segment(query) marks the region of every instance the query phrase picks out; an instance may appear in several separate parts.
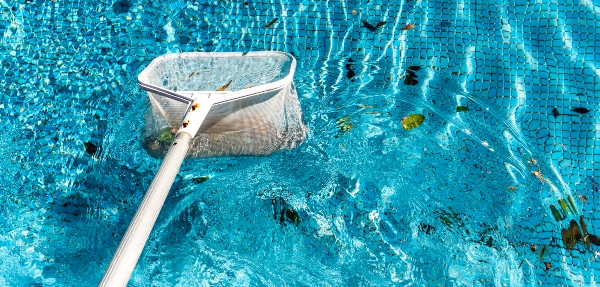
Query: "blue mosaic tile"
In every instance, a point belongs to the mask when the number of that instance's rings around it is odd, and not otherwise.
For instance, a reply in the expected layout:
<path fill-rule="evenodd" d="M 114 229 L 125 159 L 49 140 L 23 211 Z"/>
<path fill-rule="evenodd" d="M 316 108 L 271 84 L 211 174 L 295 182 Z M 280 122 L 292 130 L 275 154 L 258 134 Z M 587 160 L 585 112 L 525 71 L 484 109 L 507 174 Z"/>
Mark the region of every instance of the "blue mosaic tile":
<path fill-rule="evenodd" d="M 561 242 L 560 233 L 569 221 L 556 222 L 547 206 L 576 190 L 587 197 L 588 226 L 599 226 L 591 183 L 600 168 L 596 131 L 599 82 L 593 68 L 600 59 L 598 8 L 568 3 L 517 0 L 505 5 L 472 1 L 460 4 L 452 1 L 360 2 L 267 1 L 135 2 L 123 14 L 113 9 L 114 2 L 9 1 L 0 6 L 0 124 L 5 132 L 0 135 L 0 154 L 7 160 L 0 172 L 4 192 L 3 232 L 7 250 L 2 255 L 12 267 L 3 269 L 2 277 L 15 286 L 38 285 L 68 286 L 96 284 L 158 164 L 143 151 L 138 135 L 144 120 L 134 111 L 146 109 L 145 95 L 135 87 L 135 75 L 155 57 L 168 52 L 278 50 L 293 52 L 299 62 L 295 80 L 312 137 L 299 150 L 265 159 L 214 159 L 185 163 L 160 225 L 131 282 L 138 285 L 173 284 L 186 277 L 188 287 L 200 285 L 210 278 L 220 285 L 243 284 L 228 273 L 249 271 L 244 280 L 274 285 L 306 284 L 311 285 L 384 285 L 410 283 L 422 286 L 473 280 L 469 275 L 450 279 L 450 270 L 473 264 L 465 254 L 474 247 L 514 254 L 514 259 L 479 261 L 473 268 L 519 270 L 521 277 L 500 276 L 506 286 L 531 284 L 577 286 L 594 284 L 598 274 L 592 251 L 584 251 L 580 242 L 572 251 Z M 548 272 L 527 248 L 530 241 L 551 246 L 552 253 L 545 258 L 555 266 Z M 298 226 L 272 219 L 274 208 L 296 209 L 305 216 Z M 421 130 L 404 131 L 400 123 L 405 115 L 418 112 L 428 117 Z M 277 266 L 295 266 L 296 258 L 320 270 L 332 270 L 330 275 L 292 267 L 279 277 L 268 275 Z M 216 175 L 198 187 L 186 179 L 201 175 L 196 166 Z M 334 121 L 350 115 L 354 128 L 342 135 Z M 559 189 L 553 192 L 530 173 L 538 168 Z M 285 200 L 277 206 L 255 194 L 268 189 Z M 97 159 L 84 150 L 85 141 L 104 147 Z M 349 196 L 350 181 L 375 188 Z M 406 84 L 408 66 L 419 66 L 414 87 Z M 385 254 L 368 268 L 358 257 L 379 253 Z M 363 26 L 362 20 L 387 23 L 372 33 Z M 582 106 L 592 111 L 586 115 L 569 116 L 571 108 Z M 492 244 L 481 240 L 485 232 L 494 233 Z M 190 246 L 184 256 L 170 246 Z M 406 258 L 419 272 L 402 269 Z M 511 227 L 499 226 L 506 217 L 513 217 Z M 398 30 L 407 23 L 415 23 L 413 31 Z M 456 112 L 457 102 L 469 108 L 468 112 Z M 502 131 L 513 133 L 514 142 L 507 141 Z M 215 254 L 223 254 L 229 262 L 221 264 Z M 263 271 L 244 262 L 261 262 Z M 510 176 L 504 163 L 517 166 Z M 167 265 L 163 270 L 152 263 L 158 260 Z M 264 26 L 275 18 L 280 19 L 267 30 Z M 537 165 L 528 164 L 529 156 L 537 159 Z M 352 221 L 342 210 L 352 210 Z M 192 268 L 194 262 L 202 262 L 204 267 Z M 527 269 L 527 258 L 536 268 Z M 555 106 L 562 115 L 551 114 Z M 550 170 L 560 164 L 558 174 Z M 285 249 L 298 251 L 293 257 Z M 405 259 L 397 259 L 400 249 Z"/>

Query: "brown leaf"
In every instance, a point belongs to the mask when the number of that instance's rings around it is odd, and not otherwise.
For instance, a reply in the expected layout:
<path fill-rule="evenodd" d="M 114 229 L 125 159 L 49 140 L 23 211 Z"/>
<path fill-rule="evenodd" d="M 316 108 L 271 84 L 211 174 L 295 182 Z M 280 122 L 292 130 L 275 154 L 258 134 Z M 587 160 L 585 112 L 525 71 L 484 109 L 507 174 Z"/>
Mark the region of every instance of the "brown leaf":
<path fill-rule="evenodd" d="M 229 86 L 231 82 L 231 79 L 228 83 L 217 90 L 215 91 L 225 91 Z"/>
<path fill-rule="evenodd" d="M 583 232 L 584 237 L 583 240 L 584 244 L 588 250 L 590 247 L 590 240 L 588 235 L 587 227 L 584 221 L 584 217 L 582 214 L 580 217 L 580 225 Z"/>
<path fill-rule="evenodd" d="M 271 22 L 270 22 L 267 24 L 265 28 L 270 28 L 273 24 L 277 22 L 278 18 L 273 19 Z"/>
<path fill-rule="evenodd" d="M 411 30 L 415 28 L 415 26 L 414 25 L 409 23 L 409 24 L 405 25 L 399 29 L 403 30 Z"/>
<path fill-rule="evenodd" d="M 600 246 L 600 238 L 594 235 L 590 234 L 588 236 L 587 234 L 587 239 L 593 244 L 597 246 Z"/>
<path fill-rule="evenodd" d="M 567 248 L 572 248 L 576 245 L 577 241 L 581 241 L 583 237 L 580 230 L 579 226 L 576 221 L 572 219 L 570 222 L 570 225 L 568 229 L 562 229 L 561 233 L 563 241 Z"/>

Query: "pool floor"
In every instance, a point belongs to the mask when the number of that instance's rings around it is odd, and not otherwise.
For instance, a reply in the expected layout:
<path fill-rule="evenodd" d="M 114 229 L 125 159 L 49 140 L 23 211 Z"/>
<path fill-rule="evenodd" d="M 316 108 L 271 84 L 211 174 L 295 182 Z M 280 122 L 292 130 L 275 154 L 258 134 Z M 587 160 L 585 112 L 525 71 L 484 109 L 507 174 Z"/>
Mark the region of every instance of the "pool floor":
<path fill-rule="evenodd" d="M 162 54 L 194 51 L 215 52 L 279 50 L 292 54 L 299 61 L 294 80 L 308 133 L 306 141 L 297 148 L 262 157 L 243 156 L 185 160 L 130 282 L 129 286 L 533 286 L 595 286 L 598 274 L 600 215 L 595 211 L 600 169 L 600 140 L 596 127 L 599 121 L 600 6 L 588 2 L 566 4 L 556 1 L 375 1 L 143 1 L 0 1 L 0 129 L 0 203 L 0 286 L 96 286 L 161 162 L 143 149 L 144 112 L 150 107 L 145 92 L 137 87 L 137 76 L 150 61 Z M 407 131 L 402 121 L 410 115 L 423 115 L 423 124 Z"/>

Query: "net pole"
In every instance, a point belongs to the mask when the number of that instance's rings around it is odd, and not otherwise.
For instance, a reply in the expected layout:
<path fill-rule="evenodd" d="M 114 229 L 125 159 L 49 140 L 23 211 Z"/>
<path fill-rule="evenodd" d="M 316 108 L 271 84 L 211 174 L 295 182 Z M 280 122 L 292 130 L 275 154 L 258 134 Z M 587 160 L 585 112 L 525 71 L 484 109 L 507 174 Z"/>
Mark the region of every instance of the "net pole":
<path fill-rule="evenodd" d="M 142 202 L 129 226 L 102 279 L 99 286 L 126 286 L 141 254 L 148 238 L 181 165 L 188 151 L 190 142 L 192 137 L 187 133 L 179 133 L 170 148 L 144 197 Z"/>
<path fill-rule="evenodd" d="M 108 267 L 99 285 L 103 287 L 126 286 L 141 254 L 175 178 L 188 151 L 191 140 L 196 134 L 202 123 L 205 119 L 213 104 L 208 95 L 203 94 L 195 97 L 188 110 L 172 144 L 139 207 Z"/>

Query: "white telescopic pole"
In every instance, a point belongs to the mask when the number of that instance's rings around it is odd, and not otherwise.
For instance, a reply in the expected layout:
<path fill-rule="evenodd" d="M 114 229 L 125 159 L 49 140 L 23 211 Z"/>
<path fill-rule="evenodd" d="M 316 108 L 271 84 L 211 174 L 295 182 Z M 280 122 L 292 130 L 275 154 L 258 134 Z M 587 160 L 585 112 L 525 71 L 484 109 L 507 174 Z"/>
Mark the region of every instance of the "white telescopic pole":
<path fill-rule="evenodd" d="M 187 113 L 174 141 L 171 146 L 143 199 L 141 204 L 132 220 L 99 285 L 104 287 L 125 286 L 128 282 L 146 243 L 170 189 L 188 151 L 191 140 L 195 135 L 212 106 L 212 102 L 206 97 L 195 99 Z"/>

